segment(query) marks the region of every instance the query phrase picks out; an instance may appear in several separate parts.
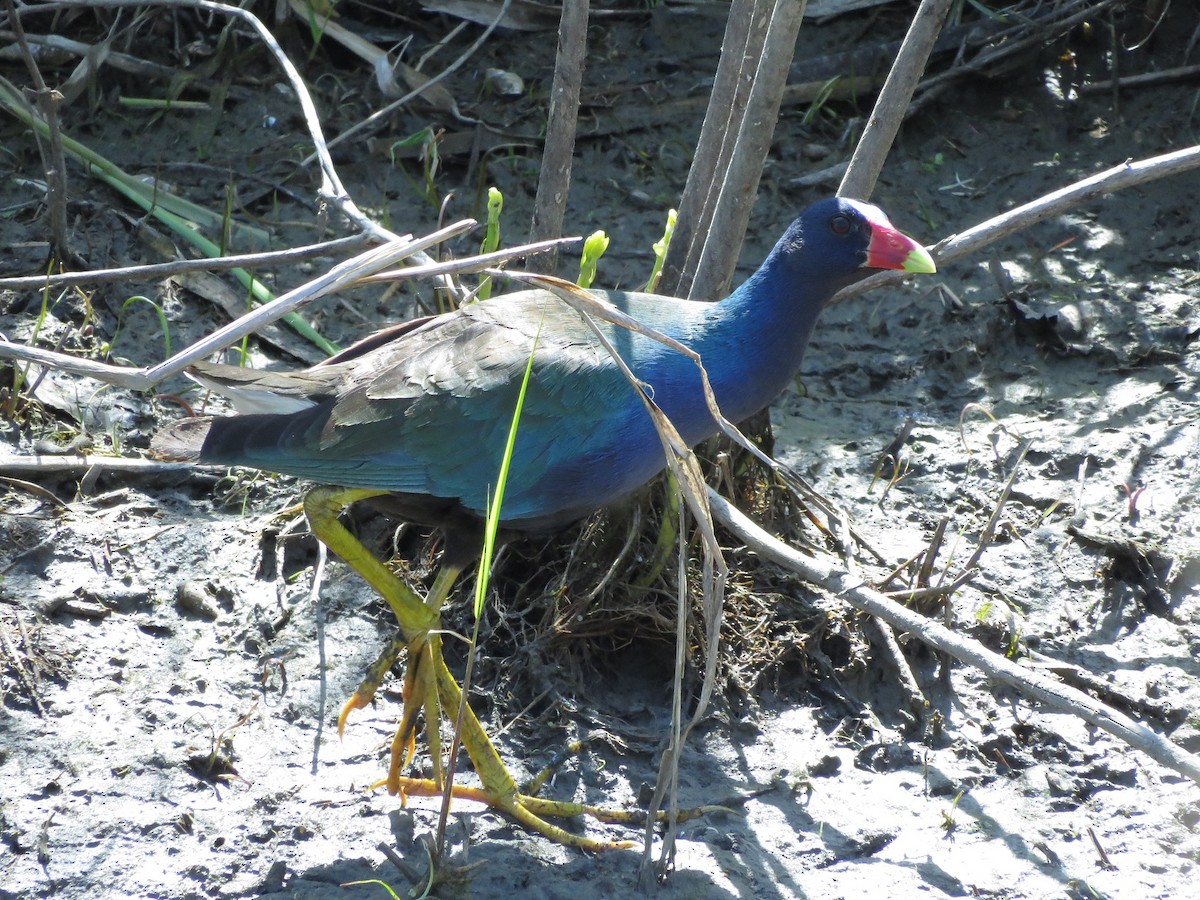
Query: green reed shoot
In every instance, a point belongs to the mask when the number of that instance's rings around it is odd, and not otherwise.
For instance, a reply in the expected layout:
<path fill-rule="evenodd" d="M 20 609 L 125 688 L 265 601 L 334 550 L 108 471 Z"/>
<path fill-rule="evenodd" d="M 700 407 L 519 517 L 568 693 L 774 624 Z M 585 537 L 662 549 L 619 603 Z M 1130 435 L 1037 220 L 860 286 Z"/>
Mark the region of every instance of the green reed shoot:
<path fill-rule="evenodd" d="M 501 191 L 492 185 L 488 190 L 486 229 L 484 239 L 480 247 L 480 253 L 485 254 L 493 252 L 499 248 L 501 237 L 500 218 L 503 208 L 503 196 Z M 493 287 L 493 278 L 488 274 L 481 280 L 477 296 L 479 300 L 486 300 L 491 296 Z"/>
<path fill-rule="evenodd" d="M 580 266 L 580 273 L 576 283 L 582 288 L 589 288 L 595 279 L 597 272 L 597 263 L 609 246 L 610 240 L 606 233 L 602 230 L 597 230 L 585 240 Z"/>
<path fill-rule="evenodd" d="M 660 281 L 663 267 L 675 228 L 678 214 L 676 209 L 668 209 L 667 220 L 662 238 L 651 246 L 655 256 L 652 270 L 645 289 L 649 292 L 655 292 Z"/>

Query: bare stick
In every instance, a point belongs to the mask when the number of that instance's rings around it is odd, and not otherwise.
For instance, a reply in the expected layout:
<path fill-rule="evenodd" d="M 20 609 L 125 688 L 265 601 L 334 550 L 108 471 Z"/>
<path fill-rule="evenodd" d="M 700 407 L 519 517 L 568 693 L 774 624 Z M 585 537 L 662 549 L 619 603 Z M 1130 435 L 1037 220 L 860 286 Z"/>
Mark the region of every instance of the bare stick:
<path fill-rule="evenodd" d="M 1106 731 L 1165 766 L 1200 783 L 1200 759 L 1177 746 L 1149 728 L 1108 707 L 1089 696 L 1033 670 L 1022 668 L 1009 660 L 890 600 L 841 568 L 829 557 L 804 555 L 772 537 L 728 501 L 709 489 L 709 502 L 714 518 L 728 528 L 754 552 L 796 573 L 858 609 L 883 620 L 937 649 L 977 668 L 990 678 L 1012 686 L 1053 709 L 1073 714 Z"/>
<path fill-rule="evenodd" d="M 62 97 L 57 91 L 52 91 L 45 83 L 27 42 L 21 20 L 12 0 L 3 0 L 20 50 L 32 78 L 39 112 L 47 127 L 47 143 L 37 142 L 42 155 L 46 178 L 46 202 L 51 228 L 51 255 L 53 261 L 70 264 L 75 260 L 70 249 L 66 226 L 67 178 L 66 166 L 57 110 Z"/>
<path fill-rule="evenodd" d="M 945 238 L 929 249 L 939 266 L 957 259 L 1010 235 L 1081 205 L 1121 190 L 1200 168 L 1200 145 L 1135 162 L 1128 161 L 1032 201 L 962 232 Z M 831 302 L 841 302 L 876 288 L 901 282 L 906 276 L 902 273 L 887 272 L 873 275 L 839 292 Z"/>
<path fill-rule="evenodd" d="M 169 80 L 178 76 L 178 68 L 158 64 L 110 49 L 103 56 L 104 64 L 135 75 Z M 97 46 L 54 34 L 26 34 L 25 38 L 30 45 L 40 45 L 80 57 L 87 58 L 96 54 Z M 0 29 L 0 41 L 15 41 L 16 37 L 14 32 Z M 73 74 L 71 81 L 76 78 Z"/>
<path fill-rule="evenodd" d="M 1084 95 L 1119 89 L 1150 86 L 1180 80 L 1185 80 L 1200 77 L 1200 65 L 1192 65 L 1151 72 L 1143 73 L 1110 80 L 1081 84 L 1076 89 L 1079 95 Z"/>
<path fill-rule="evenodd" d="M 857 145 L 837 193 L 841 197 L 869 198 L 901 124 L 949 10 L 955 0 L 922 0 L 885 82 L 877 98 L 863 134 Z"/>
<path fill-rule="evenodd" d="M 155 264 L 56 274 L 0 278 L 0 290 L 42 289 L 77 285 L 126 281 L 140 279 L 154 279 L 188 272 L 221 270 L 235 268 L 252 268 L 281 263 L 292 263 L 358 248 L 372 240 L 371 236 L 361 233 L 330 241 L 278 251 L 209 258 L 183 259 Z"/>
<path fill-rule="evenodd" d="M 768 30 L 773 23 L 773 13 L 781 6 L 773 0 L 734 0 L 726 25 L 721 57 L 696 151 L 679 206 L 678 222 L 662 277 L 662 289 L 673 295 L 696 297 L 697 276 L 714 226 L 723 191 L 729 203 L 730 192 L 746 188 L 752 197 L 759 181 L 756 173 L 753 185 L 735 184 L 737 177 L 730 174 L 738 147 L 751 114 L 750 101 L 767 47 Z M 796 22 L 780 25 L 792 33 L 783 72 L 776 72 L 776 78 L 764 78 L 760 91 L 760 99 L 772 92 L 779 77 L 786 81 L 786 69 L 796 42 L 796 31 L 803 16 L 805 0 L 786 8 L 796 16 Z M 739 231 L 720 233 L 720 239 L 732 244 L 732 257 L 736 264 L 745 228 Z M 780 105 L 777 100 L 766 125 L 768 146 Z M 773 37 L 773 52 L 776 62 L 786 40 L 785 33 Z M 747 167 L 760 174 L 763 160 L 758 160 L 756 170 L 751 157 L 739 166 L 744 178 Z M 700 293 L 709 296 L 715 286 L 704 283 Z M 761 120 L 764 108 L 753 117 Z"/>
<path fill-rule="evenodd" d="M 38 670 L 36 665 L 28 661 L 32 654 L 19 655 L 7 636 L 7 628 L 0 626 L 0 646 L 11 663 L 11 667 L 22 684 L 33 703 L 39 716 L 44 718 L 46 714 L 45 706 L 42 700 L 40 686 L 38 682 Z M 15 615 L 14 619 L 23 638 L 25 634 L 19 615 Z"/>
<path fill-rule="evenodd" d="M 677 296 L 688 296 L 692 286 L 696 264 L 711 223 L 721 179 L 717 174 L 727 167 L 750 87 L 750 74 L 747 68 L 754 60 L 750 47 L 761 47 L 767 18 L 755 15 L 757 0 L 733 0 L 728 15 L 720 58 L 694 158 L 680 202 L 676 229 L 663 270 L 660 288 L 666 293 Z"/>
<path fill-rule="evenodd" d="M 192 463 L 167 462 L 131 457 L 115 457 L 87 454 L 41 455 L 13 455 L 0 453 L 0 474 L 10 476 L 43 477 L 55 474 L 83 473 L 93 470 L 121 472 L 126 474 L 151 475 L 194 472 L 198 467 Z M 223 471 L 223 467 L 210 467 L 215 471 Z"/>
<path fill-rule="evenodd" d="M 582 78 L 586 55 L 589 0 L 564 0 L 559 27 L 559 40 L 550 98 L 547 132 L 529 237 L 530 242 L 560 237 L 562 231 L 571 179 Z M 532 269 L 545 273 L 554 273 L 558 255 L 551 252 L 530 263 Z"/>
<path fill-rule="evenodd" d="M 755 0 L 731 0 L 720 55 L 700 134 L 679 205 L 678 220 L 659 284 L 669 294 L 685 297 L 691 285 L 695 257 L 711 219 L 720 180 L 717 173 L 723 170 L 732 151 L 735 130 L 745 104 L 750 82 L 744 67 L 749 63 L 748 46 L 761 41 L 762 22 L 757 23 L 753 13 Z"/>
<path fill-rule="evenodd" d="M 487 270 L 491 264 L 541 251 L 565 243 L 568 239 L 510 248 L 481 256 L 405 268 L 394 271 L 383 271 L 422 250 L 474 227 L 474 220 L 463 220 L 422 238 L 375 248 L 337 265 L 323 275 L 257 308 L 158 365 L 140 368 L 111 365 L 43 349 L 10 342 L 0 336 L 0 358 L 21 360 L 88 377 L 113 385 L 143 391 L 184 370 L 195 361 L 220 350 L 319 297 L 338 292 L 361 282 L 439 277 L 454 273 Z"/>
<path fill-rule="evenodd" d="M 796 39 L 803 15 L 806 0 L 775 0 L 767 22 L 765 37 L 756 48 L 758 55 L 745 111 L 740 121 L 728 168 L 723 172 L 711 224 L 706 230 L 701 253 L 694 270 L 688 296 L 694 299 L 716 299 L 728 293 L 779 112 L 789 67 L 794 55 Z"/>
<path fill-rule="evenodd" d="M 364 277 L 378 272 L 412 255 L 474 226 L 474 220 L 464 220 L 421 239 L 398 242 L 375 248 L 337 265 L 321 276 L 253 310 L 165 361 L 152 367 L 136 369 L 106 364 L 0 340 L 0 358 L 18 359 L 53 367 L 59 370 L 94 378 L 106 383 L 141 391 L 147 390 L 162 381 L 181 372 L 194 362 L 233 343 L 315 299 L 342 289 Z"/>

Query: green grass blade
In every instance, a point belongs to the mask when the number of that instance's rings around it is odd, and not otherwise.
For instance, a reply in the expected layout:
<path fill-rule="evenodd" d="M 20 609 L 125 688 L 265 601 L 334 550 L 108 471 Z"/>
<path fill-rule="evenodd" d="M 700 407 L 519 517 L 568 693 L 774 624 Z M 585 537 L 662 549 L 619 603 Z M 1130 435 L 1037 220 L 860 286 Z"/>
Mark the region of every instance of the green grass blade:
<path fill-rule="evenodd" d="M 489 503 L 485 529 L 484 542 L 479 565 L 474 603 L 476 624 L 481 616 L 489 582 L 491 564 L 494 554 L 505 490 L 526 395 L 531 376 L 538 338 L 535 336 L 515 407 L 498 476 L 494 500 Z"/>
<path fill-rule="evenodd" d="M 123 327 L 125 314 L 130 306 L 140 302 L 148 304 L 156 314 L 163 332 L 165 359 L 169 359 L 172 355 L 172 349 L 169 324 L 164 310 L 161 305 L 142 295 L 136 295 L 127 299 L 122 305 L 116 329 L 109 344 L 109 353 L 114 349 Z"/>

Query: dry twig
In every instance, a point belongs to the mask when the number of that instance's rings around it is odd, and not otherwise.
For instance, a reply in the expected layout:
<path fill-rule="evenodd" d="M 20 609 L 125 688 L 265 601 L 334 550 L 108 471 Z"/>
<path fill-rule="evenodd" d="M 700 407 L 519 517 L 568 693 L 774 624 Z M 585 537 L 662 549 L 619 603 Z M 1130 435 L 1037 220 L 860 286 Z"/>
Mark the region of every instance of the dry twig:
<path fill-rule="evenodd" d="M 335 266 L 321 276 L 257 308 L 161 363 L 151 367 L 133 368 L 105 364 L 0 339 L 0 359 L 16 359 L 40 364 L 134 390 L 144 391 L 183 371 L 194 362 L 222 349 L 317 298 L 341 291 L 361 282 L 437 277 L 453 273 L 481 271 L 498 262 L 543 250 L 559 241 L 513 248 L 495 253 L 435 264 L 409 267 L 398 271 L 384 271 L 401 261 L 473 227 L 474 220 L 463 220 L 420 238 L 374 248 Z"/>
<path fill-rule="evenodd" d="M 680 204 L 678 222 L 663 274 L 663 291 L 696 299 L 710 299 L 724 295 L 731 281 L 777 117 L 805 5 L 804 0 L 735 0 L 729 14 L 723 49 L 696 154 Z"/>
<path fill-rule="evenodd" d="M 848 167 L 837 192 L 839 196 L 866 198 L 870 196 L 910 104 L 911 99 L 953 0 L 922 0 L 894 63 L 874 105 L 862 137 L 856 146 Z"/>
<path fill-rule="evenodd" d="M 1200 144 L 1138 161 L 1128 161 L 1029 202 L 960 233 L 943 239 L 931 248 L 930 252 L 940 266 L 960 258 L 1011 235 L 1079 206 L 1118 191 L 1200 168 Z M 898 283 L 906 277 L 904 273 L 884 272 L 870 276 L 838 293 L 832 302 L 841 302 L 877 288 Z"/>
<path fill-rule="evenodd" d="M 582 79 L 585 61 L 589 0 L 563 0 L 559 31 L 559 41 L 550 96 L 546 138 L 542 159 L 529 240 L 533 242 L 561 237 L 565 218 L 575 144 Z M 558 255 L 549 253 L 534 262 L 533 269 L 550 275 L 554 272 Z"/>
<path fill-rule="evenodd" d="M 1077 690 L 1061 684 L 1036 671 L 1025 669 L 940 625 L 904 607 L 852 577 L 829 557 L 805 556 L 772 537 L 725 499 L 710 491 L 709 502 L 715 518 L 732 532 L 752 550 L 859 609 L 978 669 L 990 678 L 1005 683 L 1056 710 L 1073 714 L 1106 731 L 1165 766 L 1200 783 L 1200 760 L 1147 727 L 1134 721 Z"/>
<path fill-rule="evenodd" d="M 47 143 L 37 142 L 42 155 L 46 176 L 46 202 L 51 228 L 51 256 L 53 261 L 64 263 L 74 262 L 68 238 L 66 225 L 67 179 L 66 164 L 57 111 L 62 95 L 47 86 L 26 40 L 23 25 L 12 0 L 4 0 L 13 31 L 34 85 L 34 92 L 39 112 L 47 127 Z"/>
<path fill-rule="evenodd" d="M 262 267 L 268 265 L 292 263 L 358 249 L 373 241 L 369 235 L 357 234 L 312 245 L 292 248 L 286 250 L 244 254 L 212 258 L 182 259 L 156 264 L 127 266 L 117 268 L 41 275 L 0 278 L 0 290 L 46 289 L 55 287 L 154 279 L 190 272 Z"/>

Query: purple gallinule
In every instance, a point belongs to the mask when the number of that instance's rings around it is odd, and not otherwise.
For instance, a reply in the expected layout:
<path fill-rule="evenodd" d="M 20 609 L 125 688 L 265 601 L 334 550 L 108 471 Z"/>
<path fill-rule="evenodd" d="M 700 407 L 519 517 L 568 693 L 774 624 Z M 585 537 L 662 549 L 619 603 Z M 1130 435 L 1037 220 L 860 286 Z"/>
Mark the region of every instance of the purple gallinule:
<path fill-rule="evenodd" d="M 237 416 L 182 420 L 157 436 L 153 447 L 162 456 L 303 476 L 323 485 L 308 492 L 304 505 L 314 533 L 366 579 L 392 605 L 408 648 L 405 709 L 394 745 L 387 787 L 393 792 L 428 793 L 441 790 L 441 709 L 454 716 L 462 692 L 442 659 L 439 610 L 455 579 L 480 550 L 483 518 L 494 487 L 517 397 L 532 352 L 532 369 L 506 487 L 501 522 L 504 537 L 552 532 L 635 491 L 666 467 L 663 450 L 647 410 L 579 314 L 545 290 L 523 290 L 380 331 L 318 366 L 300 372 L 269 373 L 222 365 L 198 364 L 190 375 L 232 400 Z M 810 206 L 793 222 L 756 272 L 721 302 L 709 303 L 620 291 L 596 292 L 621 310 L 700 353 L 724 417 L 738 422 L 769 405 L 795 375 L 819 312 L 835 293 L 875 268 L 934 273 L 934 261 L 923 247 L 895 229 L 878 207 L 847 199 L 828 199 Z M 423 602 L 339 524 L 340 510 L 367 499 L 400 518 L 446 530 L 442 571 Z M 614 325 L 598 324 L 690 446 L 716 433 L 693 361 L 657 342 Z M 523 796 L 468 705 L 462 739 L 483 786 L 460 791 L 559 841 L 595 850 L 614 846 L 571 834 L 541 818 L 598 811 Z M 417 713 L 423 711 L 434 764 L 433 780 L 400 777 L 401 764 L 411 756 Z M 368 701 L 392 658 L 384 657 L 343 711 L 342 718 Z"/>

